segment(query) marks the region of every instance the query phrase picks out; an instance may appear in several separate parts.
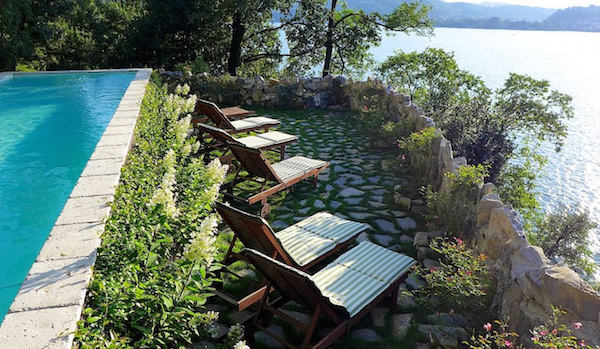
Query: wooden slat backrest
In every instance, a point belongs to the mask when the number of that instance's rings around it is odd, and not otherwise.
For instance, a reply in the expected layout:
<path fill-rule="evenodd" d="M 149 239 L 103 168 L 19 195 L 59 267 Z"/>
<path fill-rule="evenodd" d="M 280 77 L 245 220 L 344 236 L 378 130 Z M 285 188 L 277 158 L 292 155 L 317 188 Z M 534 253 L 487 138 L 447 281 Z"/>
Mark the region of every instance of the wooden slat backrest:
<path fill-rule="evenodd" d="M 218 140 L 224 143 L 230 142 L 233 143 L 238 143 L 236 139 L 224 130 L 223 129 L 204 124 L 205 123 L 198 123 L 197 126 L 202 132 L 208 133 L 213 137 Z"/>
<path fill-rule="evenodd" d="M 238 144 L 229 143 L 229 147 L 236 158 L 242 165 L 245 170 L 253 177 L 258 177 L 282 183 L 282 181 L 276 173 L 262 152 L 258 149 L 253 148 Z"/>
<path fill-rule="evenodd" d="M 332 304 L 328 298 L 324 297 L 309 276 L 309 275 L 295 268 L 288 266 L 265 255 L 255 250 L 246 248 L 242 252 L 243 257 L 256 267 L 266 279 L 268 279 L 279 293 L 288 298 L 298 303 L 305 304 L 314 311 L 319 305 L 326 306 L 327 309 L 322 309 L 327 313 L 333 313 L 346 319 L 349 315 L 345 308 Z"/>
<path fill-rule="evenodd" d="M 229 129 L 234 129 L 234 127 L 231 123 L 227 116 L 223 114 L 219 108 L 215 103 L 202 99 L 198 99 L 196 105 L 196 112 L 200 114 L 207 115 L 217 127 L 223 127 Z"/>
<path fill-rule="evenodd" d="M 286 263 L 296 265 L 291 258 L 283 248 L 268 223 L 262 218 L 243 211 L 221 202 L 217 202 L 217 210 L 223 219 L 237 236 L 246 248 L 251 248 L 259 251 L 267 255 L 272 256 L 276 254 Z"/>

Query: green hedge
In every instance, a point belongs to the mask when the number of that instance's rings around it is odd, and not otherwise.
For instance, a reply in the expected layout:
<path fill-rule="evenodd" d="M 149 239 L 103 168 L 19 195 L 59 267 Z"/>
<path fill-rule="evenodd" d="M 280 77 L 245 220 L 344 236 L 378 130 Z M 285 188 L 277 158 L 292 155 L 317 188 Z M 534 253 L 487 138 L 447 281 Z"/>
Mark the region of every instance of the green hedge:
<path fill-rule="evenodd" d="M 82 318 L 75 335 L 76 346 L 85 347 L 181 347 L 208 336 L 208 330 L 218 314 L 206 311 L 203 306 L 210 294 L 214 268 L 213 261 L 215 253 L 214 233 L 218 222 L 212 207 L 227 170 L 216 161 L 207 164 L 193 155 L 198 150 L 195 141 L 187 137 L 190 118 L 184 116 L 193 110 L 195 97 L 185 97 L 190 88 L 179 88 L 176 95 L 169 95 L 166 88 L 158 82 L 150 82 L 143 100 L 135 134 L 135 142 L 126 162 L 102 239 Z"/>

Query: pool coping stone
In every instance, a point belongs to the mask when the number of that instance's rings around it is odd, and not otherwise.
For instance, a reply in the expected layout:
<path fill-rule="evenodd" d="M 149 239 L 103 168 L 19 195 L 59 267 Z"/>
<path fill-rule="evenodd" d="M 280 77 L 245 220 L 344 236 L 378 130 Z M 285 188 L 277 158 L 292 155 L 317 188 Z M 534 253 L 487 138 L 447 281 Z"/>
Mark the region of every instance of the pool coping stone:
<path fill-rule="evenodd" d="M 79 70 L 38 72 L 0 72 L 0 81 L 15 75 L 38 74 L 93 73 L 128 71 L 137 73 L 123 95 L 119 105 L 64 206 L 62 211 L 21 287 L 0 327 L 0 348 L 72 348 L 77 321 L 80 319 L 88 286 L 96 258 L 96 251 L 100 244 L 100 237 L 105 227 L 105 220 L 110 212 L 109 204 L 112 200 L 120 178 L 120 172 L 132 143 L 134 131 L 141 104 L 152 70 L 147 68 L 139 69 Z"/>

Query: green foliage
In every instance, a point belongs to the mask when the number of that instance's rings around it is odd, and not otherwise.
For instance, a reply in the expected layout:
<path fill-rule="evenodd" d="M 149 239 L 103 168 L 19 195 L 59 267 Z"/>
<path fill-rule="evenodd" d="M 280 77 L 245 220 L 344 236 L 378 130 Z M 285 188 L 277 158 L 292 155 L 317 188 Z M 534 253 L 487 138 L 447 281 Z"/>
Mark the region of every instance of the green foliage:
<path fill-rule="evenodd" d="M 531 243 L 541 247 L 548 258 L 556 262 L 563 263 L 574 269 L 588 278 L 592 278 L 597 266 L 592 258 L 593 254 L 590 248 L 591 244 L 589 238 L 590 231 L 596 228 L 597 224 L 593 222 L 586 211 L 578 212 L 563 206 L 556 212 L 547 214 L 532 230 L 528 232 L 528 237 Z"/>
<path fill-rule="evenodd" d="M 452 143 L 456 155 L 465 156 L 470 164 L 484 164 L 490 166 L 490 179 L 495 181 L 509 159 L 514 158 L 517 154 L 517 138 L 529 141 L 551 141 L 555 143 L 558 151 L 566 135 L 565 121 L 573 116 L 571 97 L 551 89 L 548 81 L 534 79 L 525 75 L 511 74 L 502 88 L 494 92 L 488 89 L 480 78 L 459 68 L 452 54 L 447 53 L 440 49 L 428 49 L 420 53 L 408 53 L 398 52 L 393 56 L 388 58 L 378 69 L 379 74 L 387 83 L 412 96 L 415 103 L 424 108 L 427 115 L 431 116 Z"/>
<path fill-rule="evenodd" d="M 484 349 L 507 348 L 521 348 L 514 343 L 518 340 L 518 334 L 508 331 L 508 325 L 501 321 L 496 321 L 493 321 L 497 328 L 496 330 L 490 322 L 483 325 L 485 333 L 484 335 L 479 334 L 478 336 L 473 335 L 470 340 L 463 343 L 471 349 Z"/>
<path fill-rule="evenodd" d="M 552 313 L 549 319 L 543 323 L 530 330 L 531 336 L 531 343 L 537 348 L 569 349 L 570 348 L 594 348 L 586 344 L 584 340 L 580 340 L 572 334 L 577 331 L 581 330 L 583 326 L 580 322 L 576 322 L 569 325 L 562 323 L 559 318 L 566 313 L 566 312 L 557 307 L 552 306 Z M 521 348 L 524 348 L 523 344 L 517 344 L 519 337 L 516 333 L 508 331 L 507 323 L 497 320 L 493 322 L 497 328 L 496 330 L 490 322 L 483 325 L 484 334 L 474 335 L 467 341 L 463 343 L 471 349 Z"/>
<path fill-rule="evenodd" d="M 208 335 L 208 328 L 219 314 L 204 311 L 203 306 L 210 295 L 213 272 L 217 267 L 212 262 L 216 253 L 214 239 L 217 217 L 210 212 L 226 170 L 217 161 L 205 166 L 202 159 L 191 156 L 197 151 L 198 145 L 186 136 L 190 121 L 189 117 L 179 118 L 194 109 L 195 98 L 176 95 L 167 96 L 166 88 L 150 83 L 143 101 L 135 135 L 135 144 L 122 171 L 121 181 L 117 189 L 100 247 L 83 314 L 76 333 L 76 340 L 81 347 L 160 347 L 188 345 L 196 338 Z"/>
<path fill-rule="evenodd" d="M 450 241 L 437 238 L 431 242 L 430 247 L 440 255 L 440 266 L 427 269 L 419 265 L 415 270 L 417 275 L 424 279 L 426 285 L 412 292 L 417 302 L 426 307 L 440 311 L 447 311 L 468 312 L 480 309 L 484 306 L 489 283 L 485 266 L 485 256 L 481 255 L 475 256 L 472 250 L 459 238 Z"/>
<path fill-rule="evenodd" d="M 459 236 L 468 236 L 470 232 L 474 229 L 474 218 L 476 215 L 476 208 L 479 197 L 479 188 L 483 183 L 483 179 L 487 174 L 487 170 L 485 166 L 479 165 L 469 165 L 460 167 L 455 173 L 446 173 L 445 176 L 448 181 L 448 186 L 437 193 L 429 187 L 425 195 L 430 217 L 433 222 L 447 231 L 455 234 Z"/>
<path fill-rule="evenodd" d="M 286 16 L 282 19 L 290 49 L 289 57 L 286 68 L 296 73 L 310 71 L 316 66 L 323 64 L 323 74 L 363 74 L 373 60 L 368 50 L 380 43 L 382 34 L 392 32 L 415 33 L 421 35 L 430 35 L 432 31 L 432 23 L 427 16 L 428 8 L 417 1 L 409 4 L 403 3 L 395 10 L 391 14 L 383 15 L 377 12 L 368 13 L 363 10 L 348 8 L 344 1 L 338 9 L 338 1 L 314 0 L 300 0 L 293 15 Z"/>
<path fill-rule="evenodd" d="M 406 154 L 407 160 L 415 180 L 418 186 L 425 185 L 431 182 L 434 174 L 433 172 L 437 167 L 436 159 L 432 156 L 432 148 L 434 140 L 441 136 L 436 128 L 430 127 L 417 132 L 413 132 L 407 137 L 400 141 L 400 146 Z"/>

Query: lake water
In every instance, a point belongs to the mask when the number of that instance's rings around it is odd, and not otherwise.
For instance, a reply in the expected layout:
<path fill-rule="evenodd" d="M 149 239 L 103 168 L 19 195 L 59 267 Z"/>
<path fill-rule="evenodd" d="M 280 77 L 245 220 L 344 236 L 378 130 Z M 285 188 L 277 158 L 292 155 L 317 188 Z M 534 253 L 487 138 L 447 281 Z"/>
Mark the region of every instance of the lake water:
<path fill-rule="evenodd" d="M 595 220 L 600 222 L 600 33 L 524 31 L 442 28 L 436 28 L 434 38 L 426 38 L 401 34 L 384 38 L 381 46 L 371 50 L 377 61 L 382 61 L 396 50 L 411 51 L 421 51 L 429 46 L 454 52 L 460 67 L 481 76 L 490 88 L 499 88 L 511 72 L 527 74 L 535 78 L 549 80 L 553 88 L 572 96 L 575 115 L 568 123 L 568 137 L 560 153 L 556 154 L 550 143 L 539 150 L 550 159 L 538 181 L 539 200 L 547 211 L 561 204 L 576 205 L 588 209 Z M 600 232 L 596 230 L 593 240 L 596 259 L 600 264 Z"/>

